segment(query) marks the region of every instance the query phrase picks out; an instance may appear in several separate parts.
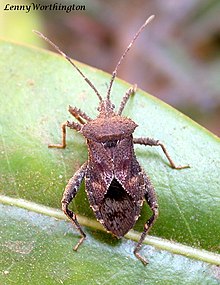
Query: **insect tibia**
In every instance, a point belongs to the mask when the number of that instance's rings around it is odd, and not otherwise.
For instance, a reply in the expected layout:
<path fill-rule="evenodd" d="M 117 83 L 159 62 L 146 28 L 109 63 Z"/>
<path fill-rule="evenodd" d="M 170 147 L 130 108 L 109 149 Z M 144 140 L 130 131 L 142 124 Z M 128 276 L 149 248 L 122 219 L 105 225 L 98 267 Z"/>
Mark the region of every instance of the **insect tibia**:
<path fill-rule="evenodd" d="M 130 97 L 130 96 L 134 95 L 137 89 L 137 85 L 135 84 L 134 86 L 129 88 L 123 97 L 119 107 L 119 109 L 117 113 L 117 115 L 121 115 L 124 108 L 127 102 Z"/>

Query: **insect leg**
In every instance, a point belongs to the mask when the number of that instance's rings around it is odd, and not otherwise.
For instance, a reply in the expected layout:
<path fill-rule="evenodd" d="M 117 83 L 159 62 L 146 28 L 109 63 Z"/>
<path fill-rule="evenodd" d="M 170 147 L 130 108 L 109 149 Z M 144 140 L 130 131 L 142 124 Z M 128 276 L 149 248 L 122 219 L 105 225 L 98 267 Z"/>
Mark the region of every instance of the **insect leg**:
<path fill-rule="evenodd" d="M 72 122 L 71 124 L 68 120 L 67 122 L 66 122 L 61 125 L 62 135 L 62 140 L 60 144 L 49 144 L 48 147 L 51 148 L 65 148 L 66 146 L 66 127 L 68 127 L 72 129 L 74 129 L 78 131 L 82 130 L 81 129 L 81 126 L 77 123 Z"/>
<path fill-rule="evenodd" d="M 62 205 L 62 209 L 63 211 L 70 220 L 72 223 L 74 225 L 81 235 L 81 237 L 79 241 L 75 246 L 73 249 L 76 251 L 78 249 L 79 245 L 83 242 L 86 237 L 86 235 L 82 229 L 78 221 L 77 220 L 76 216 L 72 211 L 68 209 L 68 206 L 73 199 L 75 197 L 78 190 L 85 175 L 86 170 L 87 166 L 87 162 L 85 162 L 69 181 L 66 187 L 61 201 Z"/>
<path fill-rule="evenodd" d="M 117 115 L 121 115 L 122 112 L 127 102 L 131 95 L 134 95 L 136 91 L 137 87 L 137 85 L 133 85 L 135 86 L 129 88 L 123 97 L 119 107 L 119 111 L 118 109 Z"/>
<path fill-rule="evenodd" d="M 86 121 L 90 121 L 92 120 L 87 114 L 83 112 L 79 109 L 75 107 L 69 106 L 69 111 L 81 124 L 85 124 L 85 122 L 83 119 L 87 120 Z"/>
<path fill-rule="evenodd" d="M 151 209 L 153 213 L 149 220 L 148 220 L 144 226 L 144 230 L 139 241 L 136 246 L 134 250 L 134 253 L 137 258 L 145 265 L 149 264 L 148 263 L 148 261 L 139 254 L 142 244 L 146 236 L 153 225 L 159 214 L 157 201 L 156 194 L 154 188 L 146 174 L 144 176 L 146 188 L 145 198 L 147 203 Z"/>
<path fill-rule="evenodd" d="M 162 149 L 164 153 L 169 161 L 172 168 L 177 169 L 189 168 L 191 166 L 187 165 L 181 166 L 177 166 L 171 158 L 164 144 L 158 140 L 155 140 L 151 138 L 134 138 L 133 141 L 133 143 L 138 144 L 140 144 L 152 146 L 160 146 Z"/>

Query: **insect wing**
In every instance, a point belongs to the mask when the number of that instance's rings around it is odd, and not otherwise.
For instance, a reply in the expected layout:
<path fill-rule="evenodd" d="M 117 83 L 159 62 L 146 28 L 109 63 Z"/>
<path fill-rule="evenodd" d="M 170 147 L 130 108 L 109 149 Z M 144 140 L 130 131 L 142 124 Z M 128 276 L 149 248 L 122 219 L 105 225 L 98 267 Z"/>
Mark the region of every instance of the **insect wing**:
<path fill-rule="evenodd" d="M 139 216 L 144 197 L 145 187 L 143 175 L 140 167 L 133 152 L 133 147 L 131 138 L 127 138 L 120 141 L 116 147 L 109 147 L 105 148 L 102 144 L 94 142 L 89 142 L 89 162 L 86 177 L 86 189 L 90 204 L 97 218 L 109 232 L 111 232 L 118 237 L 124 236 L 133 226 Z M 126 154 L 122 151 L 120 151 L 125 148 Z M 101 153 L 101 157 L 96 155 Z M 108 142 L 108 146 L 112 145 Z"/>

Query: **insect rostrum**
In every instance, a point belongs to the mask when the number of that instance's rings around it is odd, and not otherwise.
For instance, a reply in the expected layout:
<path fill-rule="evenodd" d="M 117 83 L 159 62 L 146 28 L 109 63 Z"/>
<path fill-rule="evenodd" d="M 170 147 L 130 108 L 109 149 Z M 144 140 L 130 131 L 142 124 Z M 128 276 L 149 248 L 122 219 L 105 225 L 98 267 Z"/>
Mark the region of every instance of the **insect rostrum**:
<path fill-rule="evenodd" d="M 141 256 L 139 252 L 143 241 L 158 216 L 158 206 L 155 191 L 148 177 L 139 164 L 135 155 L 134 148 L 134 144 L 140 144 L 152 146 L 160 146 L 164 152 L 170 163 L 171 167 L 178 169 L 184 168 L 189 166 L 176 166 L 164 146 L 160 141 L 149 138 L 133 138 L 133 133 L 137 125 L 134 121 L 121 115 L 126 104 L 130 96 L 134 94 L 136 90 L 136 86 L 130 88 L 123 97 L 118 110 L 115 110 L 115 107 L 111 101 L 110 95 L 113 82 L 117 74 L 117 70 L 123 59 L 145 26 L 153 19 L 151 15 L 138 31 L 122 55 L 113 73 L 107 92 L 107 96 L 104 100 L 95 87 L 67 55 L 62 52 L 56 45 L 39 32 L 35 32 L 48 42 L 72 64 L 83 77 L 99 98 L 98 114 L 97 118 L 93 119 L 80 110 L 75 107 L 69 107 L 69 111 L 75 118 L 79 122 L 66 122 L 62 124 L 62 143 L 49 145 L 49 147 L 62 148 L 66 148 L 66 129 L 67 127 L 80 133 L 85 137 L 88 148 L 88 159 L 74 175 L 69 181 L 65 189 L 62 200 L 62 209 L 67 216 L 81 234 L 81 238 L 74 248 L 76 251 L 86 236 L 77 220 L 76 216 L 68 207 L 70 203 L 76 195 L 81 183 L 85 178 L 85 186 L 91 208 L 92 208 L 97 219 L 106 229 L 106 230 L 119 238 L 123 237 L 134 225 L 140 215 L 140 213 L 144 200 L 146 201 L 152 211 L 152 215 L 144 226 L 144 230 L 139 241 L 134 250 L 136 257 L 141 260 L 143 264 L 148 264 L 147 260 Z"/>

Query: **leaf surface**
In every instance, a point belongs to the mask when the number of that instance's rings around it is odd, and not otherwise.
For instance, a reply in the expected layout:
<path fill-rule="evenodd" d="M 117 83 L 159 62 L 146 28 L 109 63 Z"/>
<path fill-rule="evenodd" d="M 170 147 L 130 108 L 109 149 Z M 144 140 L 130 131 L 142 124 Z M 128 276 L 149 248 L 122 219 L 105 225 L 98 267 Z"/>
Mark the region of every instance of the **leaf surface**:
<path fill-rule="evenodd" d="M 93 91 L 73 68 L 60 56 L 38 49 L 0 41 L 0 79 L 1 87 L 0 104 L 1 108 L 0 121 L 1 142 L 0 147 L 0 189 L 2 194 L 14 198 L 20 198 L 55 208 L 59 208 L 63 190 L 68 180 L 87 158 L 87 150 L 85 141 L 81 135 L 68 129 L 67 148 L 63 150 L 47 148 L 48 143 L 59 143 L 61 139 L 60 123 L 73 119 L 68 112 L 68 105 L 77 106 L 94 119 L 97 115 L 98 99 Z M 161 149 L 135 145 L 136 155 L 140 163 L 151 179 L 157 193 L 160 210 L 160 215 L 151 232 L 152 235 L 213 252 L 219 253 L 220 219 L 220 193 L 219 188 L 220 156 L 219 139 L 185 116 L 164 103 L 140 90 L 139 89 L 127 104 L 124 115 L 129 117 L 139 125 L 135 132 L 134 137 L 151 137 L 164 143 L 176 164 L 190 164 L 190 169 L 174 170 L 170 167 Z M 26 211 L 11 207 L 3 216 L 5 228 L 3 245 L 15 240 L 18 229 L 25 233 L 25 224 L 29 229 L 30 238 L 36 244 L 35 237 L 39 242 L 38 247 L 33 246 L 30 256 L 35 252 L 36 264 L 38 260 L 46 272 L 45 262 L 55 260 L 54 271 L 65 284 L 69 284 L 73 272 L 79 278 L 93 276 L 94 284 L 113 284 L 105 282 L 117 280 L 119 285 L 129 279 L 130 284 L 143 283 L 150 278 L 154 278 L 151 271 L 158 276 L 158 268 L 162 263 L 161 272 L 172 269 L 170 279 L 173 283 L 156 283 L 156 281 L 166 279 L 152 279 L 152 284 L 180 284 L 175 279 L 177 275 L 186 278 L 187 270 L 192 269 L 194 273 L 206 268 L 205 273 L 215 283 L 194 283 L 195 279 L 181 284 L 218 284 L 212 266 L 177 255 L 147 247 L 148 254 L 151 265 L 145 268 L 132 257 L 133 242 L 127 241 L 117 242 L 108 235 L 100 234 L 90 233 L 86 244 L 81 247 L 76 259 L 71 250 L 73 239 L 71 225 L 32 213 L 28 217 L 34 216 L 39 223 L 40 231 L 35 224 L 35 218 L 30 222 L 25 220 Z M 102 72 L 79 63 L 77 64 L 94 84 L 104 98 L 110 76 Z M 93 220 L 94 216 L 90 208 L 82 185 L 73 205 L 74 211 Z M 112 92 L 112 99 L 117 109 L 123 95 L 130 85 L 120 80 L 116 80 Z M 24 268 L 19 257 L 6 245 L 6 268 L 18 260 L 17 268 Z M 140 231 L 151 212 L 144 206 L 142 215 L 135 228 Z M 58 273 L 58 257 L 62 258 L 62 275 L 67 277 L 62 279 Z M 50 223 L 58 224 L 52 232 L 48 230 Z M 110 244 L 104 240 L 110 239 L 114 245 Z M 52 275 L 53 263 L 49 264 Z M 131 274 L 132 270 L 137 272 L 136 276 Z M 31 262 L 28 256 L 26 266 Z M 180 258 L 180 263 L 176 262 L 175 258 Z M 105 273 L 102 278 L 99 270 Z M 44 253 L 38 252 L 39 246 Z M 49 258 L 44 260 L 43 253 Z M 123 282 L 118 276 L 124 276 Z M 63 237 L 64 232 L 67 232 L 67 237 Z M 65 270 L 70 270 L 69 276 Z M 96 275 L 101 277 L 96 280 Z M 20 236 L 18 231 L 18 241 Z M 42 272 L 42 276 L 47 276 Z"/>

